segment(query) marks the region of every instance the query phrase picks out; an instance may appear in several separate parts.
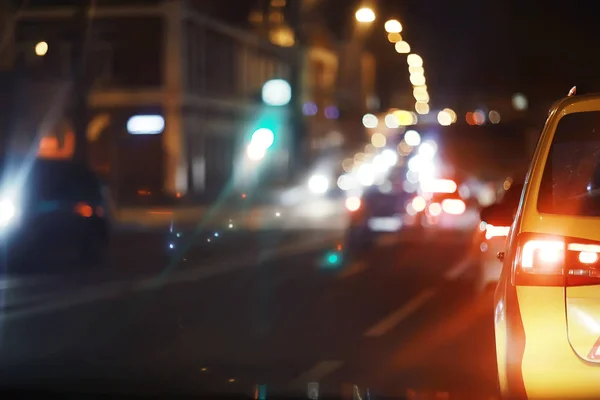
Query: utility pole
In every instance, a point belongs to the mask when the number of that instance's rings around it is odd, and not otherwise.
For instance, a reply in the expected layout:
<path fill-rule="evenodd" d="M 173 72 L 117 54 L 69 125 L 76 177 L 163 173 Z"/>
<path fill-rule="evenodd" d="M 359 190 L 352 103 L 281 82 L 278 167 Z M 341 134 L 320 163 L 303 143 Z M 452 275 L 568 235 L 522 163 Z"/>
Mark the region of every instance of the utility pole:
<path fill-rule="evenodd" d="M 89 18 L 91 10 L 93 6 L 93 0 L 89 1 L 82 1 L 78 3 L 74 17 L 75 33 L 72 44 L 72 58 L 71 62 L 72 84 L 73 92 L 71 108 L 71 116 L 75 137 L 74 159 L 83 163 L 88 163 L 88 153 L 87 130 L 89 116 L 88 103 L 88 96 L 90 83 L 87 74 L 86 64 L 90 23 Z"/>

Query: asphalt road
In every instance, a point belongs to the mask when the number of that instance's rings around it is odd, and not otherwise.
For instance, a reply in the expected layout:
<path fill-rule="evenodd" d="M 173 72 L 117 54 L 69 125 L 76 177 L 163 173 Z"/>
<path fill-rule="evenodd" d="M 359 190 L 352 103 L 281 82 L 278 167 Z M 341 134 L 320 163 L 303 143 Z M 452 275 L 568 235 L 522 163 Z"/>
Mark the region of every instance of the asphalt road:
<path fill-rule="evenodd" d="M 173 392 L 254 394 L 257 384 L 266 384 L 267 399 L 274 394 L 293 394 L 306 399 L 309 382 L 319 382 L 319 394 L 350 395 L 354 384 L 364 394 L 417 398 L 497 398 L 491 291 L 475 292 L 467 279 L 470 270 L 461 265 L 469 237 L 456 232 L 390 235 L 380 238 L 373 249 L 351 257 L 342 265 L 331 266 L 324 262 L 328 250 L 334 250 L 340 239 L 340 231 L 315 231 L 247 233 L 227 228 L 217 236 L 212 232 L 176 235 L 137 232 L 119 235 L 107 264 L 89 268 L 68 263 L 38 265 L 31 272 L 11 271 L 3 281 L 4 310 L 1 321 L 0 382 L 12 385 L 52 385 L 71 390 L 169 390 Z"/>

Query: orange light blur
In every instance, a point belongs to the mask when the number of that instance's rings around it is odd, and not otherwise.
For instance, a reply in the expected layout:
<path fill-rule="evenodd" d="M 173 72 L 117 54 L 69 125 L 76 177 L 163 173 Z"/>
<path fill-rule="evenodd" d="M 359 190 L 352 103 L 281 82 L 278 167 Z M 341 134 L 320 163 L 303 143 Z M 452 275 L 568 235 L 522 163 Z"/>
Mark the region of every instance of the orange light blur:
<path fill-rule="evenodd" d="M 247 196 L 244 192 L 241 196 L 244 200 Z"/>
<path fill-rule="evenodd" d="M 151 192 L 146 190 L 140 189 L 141 190 L 137 190 L 137 194 L 140 196 L 147 196 L 151 195 Z"/>
<path fill-rule="evenodd" d="M 73 132 L 67 132 L 64 136 L 64 142 L 62 148 L 59 144 L 58 138 L 55 136 L 45 136 L 40 139 L 38 150 L 38 157 L 49 159 L 70 159 L 73 155 L 75 143 L 75 137 Z"/>
<path fill-rule="evenodd" d="M 350 212 L 354 212 L 358 210 L 361 206 L 361 199 L 355 196 L 351 196 L 353 197 L 348 197 L 345 202 L 346 207 Z"/>
<path fill-rule="evenodd" d="M 473 112 L 467 112 L 465 117 L 467 124 L 472 125 L 476 125 L 476 123 Z"/>
<path fill-rule="evenodd" d="M 460 215 L 464 213 L 466 209 L 466 205 L 465 205 L 464 201 L 463 201 L 459 199 L 445 199 L 442 203 L 442 210 L 448 214 L 455 215 Z"/>
<path fill-rule="evenodd" d="M 336 248 L 338 252 L 339 251 L 342 251 L 343 247 L 342 244 L 338 244 Z"/>
<path fill-rule="evenodd" d="M 93 209 L 89 204 L 82 202 L 80 202 L 75 205 L 74 209 L 75 213 L 83 217 L 88 218 L 92 217 L 93 215 Z"/>

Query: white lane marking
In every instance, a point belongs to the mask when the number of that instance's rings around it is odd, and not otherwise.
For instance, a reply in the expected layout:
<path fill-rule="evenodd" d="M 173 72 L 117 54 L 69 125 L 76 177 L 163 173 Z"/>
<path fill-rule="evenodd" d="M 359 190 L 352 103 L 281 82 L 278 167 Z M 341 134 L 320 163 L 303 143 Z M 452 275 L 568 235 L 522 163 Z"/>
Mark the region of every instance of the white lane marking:
<path fill-rule="evenodd" d="M 301 374 L 296 378 L 292 382 L 292 386 L 305 385 L 310 382 L 318 382 L 323 380 L 327 376 L 339 369 L 343 365 L 342 361 L 329 360 L 319 362 L 309 369 Z"/>
<path fill-rule="evenodd" d="M 457 279 L 463 275 L 471 267 L 472 263 L 470 257 L 466 257 L 451 268 L 444 273 L 444 278 L 447 280 L 453 281 Z"/>
<path fill-rule="evenodd" d="M 160 289 L 166 286 L 181 283 L 194 282 L 216 276 L 243 269 L 248 266 L 247 259 L 243 257 L 236 257 L 236 259 L 212 265 L 199 265 L 175 272 L 171 275 L 164 277 L 153 276 L 129 281 L 125 280 L 121 281 L 108 282 L 69 293 L 57 293 L 55 299 L 47 299 L 44 304 L 28 307 L 18 310 L 5 312 L 0 316 L 2 320 L 24 318 L 41 314 L 46 314 L 71 307 L 92 303 L 102 300 L 109 300 L 138 291 L 142 291 Z M 264 255 L 263 261 L 270 260 L 280 257 L 301 253 L 321 245 L 329 239 L 320 237 L 318 240 L 313 240 L 291 245 L 283 246 Z"/>
<path fill-rule="evenodd" d="M 432 287 L 424 290 L 414 297 L 408 302 L 376 324 L 365 332 L 363 336 L 372 337 L 380 337 L 387 333 L 403 320 L 416 311 L 430 299 L 434 296 L 436 291 Z"/>

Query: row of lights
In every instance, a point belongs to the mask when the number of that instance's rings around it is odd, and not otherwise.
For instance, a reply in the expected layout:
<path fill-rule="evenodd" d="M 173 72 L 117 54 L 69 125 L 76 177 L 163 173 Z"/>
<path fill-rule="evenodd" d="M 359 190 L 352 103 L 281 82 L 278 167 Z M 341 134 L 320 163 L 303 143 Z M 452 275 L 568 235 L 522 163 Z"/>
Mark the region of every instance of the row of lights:
<path fill-rule="evenodd" d="M 428 114 L 430 110 L 429 101 L 429 96 L 427 89 L 422 57 L 417 54 L 411 52 L 411 47 L 409 43 L 403 39 L 401 33 L 404 30 L 402 25 L 397 19 L 391 19 L 385 22 L 384 27 L 389 42 L 394 44 L 395 51 L 400 54 L 408 54 L 407 59 L 410 75 L 410 81 L 413 87 L 413 93 L 415 100 L 415 111 L 419 114 L 424 115 Z M 374 11 L 368 7 L 363 7 L 356 11 L 355 17 L 358 22 L 363 23 L 372 23 L 376 18 Z"/>

